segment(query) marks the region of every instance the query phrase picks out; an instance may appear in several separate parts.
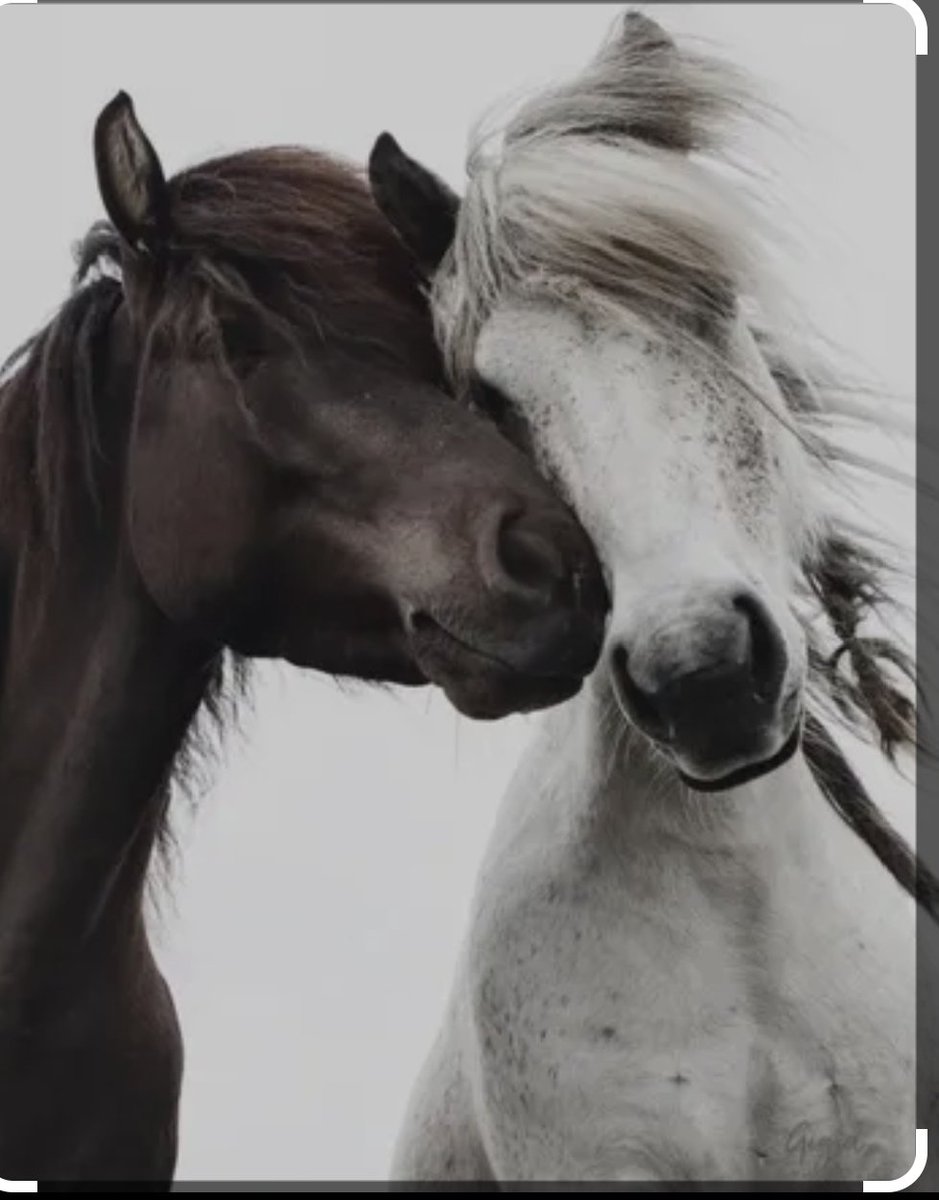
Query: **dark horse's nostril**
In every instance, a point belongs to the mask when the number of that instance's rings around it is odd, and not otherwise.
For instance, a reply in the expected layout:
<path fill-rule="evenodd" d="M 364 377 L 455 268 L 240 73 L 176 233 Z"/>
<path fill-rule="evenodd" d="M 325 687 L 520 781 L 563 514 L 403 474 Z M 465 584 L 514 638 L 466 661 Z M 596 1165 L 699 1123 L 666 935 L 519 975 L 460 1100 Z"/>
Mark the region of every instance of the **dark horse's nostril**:
<path fill-rule="evenodd" d="M 755 692 L 760 700 L 772 699 L 776 696 L 785 674 L 787 661 L 785 644 L 781 633 L 772 617 L 757 596 L 751 593 L 741 593 L 734 597 L 734 607 L 745 615 L 748 621 L 749 643 L 749 665 Z"/>
<path fill-rule="evenodd" d="M 496 552 L 503 576 L 517 588 L 530 592 L 542 593 L 546 598 L 573 601 L 573 583 L 562 552 L 551 537 L 541 531 L 533 521 L 520 514 L 512 514 L 503 518 L 498 528 Z M 565 588 L 571 592 L 570 596 L 560 594 Z"/>

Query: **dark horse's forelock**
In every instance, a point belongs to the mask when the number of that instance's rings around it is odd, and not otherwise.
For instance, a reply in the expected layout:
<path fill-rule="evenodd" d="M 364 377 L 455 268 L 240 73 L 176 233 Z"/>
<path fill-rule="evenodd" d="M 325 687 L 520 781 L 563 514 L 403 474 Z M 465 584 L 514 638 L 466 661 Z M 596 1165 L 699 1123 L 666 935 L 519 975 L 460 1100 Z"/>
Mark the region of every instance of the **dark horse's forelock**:
<path fill-rule="evenodd" d="M 438 361 L 427 321 L 427 305 L 414 261 L 373 204 L 364 175 L 351 165 L 300 147 L 277 147 L 224 156 L 182 172 L 169 181 L 169 231 L 165 254 L 171 271 L 175 264 L 189 287 L 167 294 L 165 317 L 171 320 L 179 309 L 191 309 L 193 300 L 247 305 L 255 317 L 308 344 L 312 328 L 333 346 L 352 346 L 358 352 L 376 352 L 391 360 L 424 361 L 433 372 Z M 192 311 L 179 314 L 185 323 Z"/>

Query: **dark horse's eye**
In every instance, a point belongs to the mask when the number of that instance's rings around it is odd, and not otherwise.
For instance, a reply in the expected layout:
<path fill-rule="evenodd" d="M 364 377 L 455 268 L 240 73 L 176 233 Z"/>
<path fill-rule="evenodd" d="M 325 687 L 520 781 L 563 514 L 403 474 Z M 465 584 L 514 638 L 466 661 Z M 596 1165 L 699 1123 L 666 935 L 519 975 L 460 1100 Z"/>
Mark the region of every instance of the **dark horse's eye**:
<path fill-rule="evenodd" d="M 488 417 L 498 425 L 502 425 L 512 412 L 512 403 L 499 389 L 488 383 L 479 376 L 475 374 L 470 381 L 468 392 L 468 400 L 471 407 L 477 411 Z"/>
<path fill-rule="evenodd" d="M 231 362 L 253 364 L 269 355 L 273 348 L 273 339 L 271 333 L 252 315 L 225 316 L 219 324 L 226 355 Z"/>

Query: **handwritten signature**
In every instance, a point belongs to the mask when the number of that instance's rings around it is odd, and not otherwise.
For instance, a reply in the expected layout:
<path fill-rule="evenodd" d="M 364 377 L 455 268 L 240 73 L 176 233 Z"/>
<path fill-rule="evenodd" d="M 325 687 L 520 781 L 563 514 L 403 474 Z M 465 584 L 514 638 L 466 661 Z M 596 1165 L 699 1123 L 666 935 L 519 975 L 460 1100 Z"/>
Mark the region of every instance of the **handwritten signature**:
<path fill-rule="evenodd" d="M 886 1150 L 883 1144 L 874 1146 L 867 1144 L 856 1134 L 847 1133 L 836 1135 L 820 1131 L 808 1121 L 802 1121 L 790 1133 L 784 1146 L 788 1155 L 797 1155 L 801 1167 L 810 1156 L 817 1161 L 822 1160 L 829 1168 L 836 1164 L 842 1165 L 860 1178 L 889 1178 L 889 1175 L 869 1175 L 869 1171 L 882 1169 Z M 887 1158 L 894 1157 L 888 1153 Z"/>

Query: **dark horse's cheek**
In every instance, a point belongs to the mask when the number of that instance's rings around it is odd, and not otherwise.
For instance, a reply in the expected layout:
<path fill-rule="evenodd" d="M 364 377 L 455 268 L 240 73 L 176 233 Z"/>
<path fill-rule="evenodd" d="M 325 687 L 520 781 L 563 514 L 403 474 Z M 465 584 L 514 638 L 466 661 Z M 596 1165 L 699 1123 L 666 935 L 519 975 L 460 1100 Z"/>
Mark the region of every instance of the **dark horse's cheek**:
<path fill-rule="evenodd" d="M 140 424 L 132 444 L 129 467 L 130 536 L 133 554 L 144 583 L 156 603 L 169 618 L 182 624 L 198 619 L 202 623 L 211 612 L 222 613 L 228 600 L 234 601 L 238 589 L 249 586 L 255 553 L 266 524 L 267 487 L 257 452 L 238 435 L 238 416 L 220 412 L 201 386 L 191 386 L 164 399 L 168 409 L 164 420 Z M 167 463 L 173 463 L 173 487 L 167 487 Z M 143 402 L 156 401 L 144 393 Z"/>

